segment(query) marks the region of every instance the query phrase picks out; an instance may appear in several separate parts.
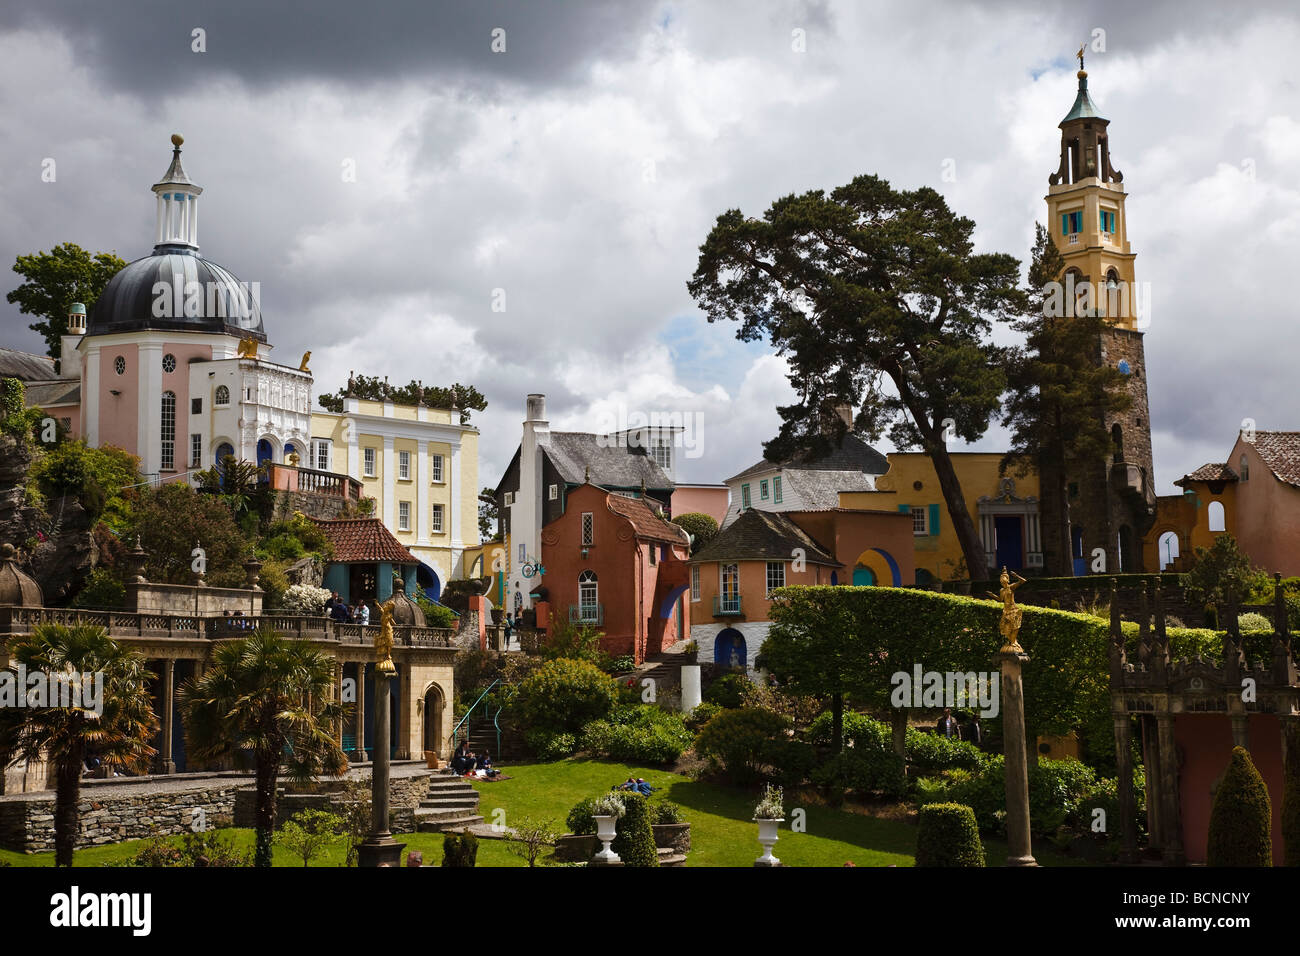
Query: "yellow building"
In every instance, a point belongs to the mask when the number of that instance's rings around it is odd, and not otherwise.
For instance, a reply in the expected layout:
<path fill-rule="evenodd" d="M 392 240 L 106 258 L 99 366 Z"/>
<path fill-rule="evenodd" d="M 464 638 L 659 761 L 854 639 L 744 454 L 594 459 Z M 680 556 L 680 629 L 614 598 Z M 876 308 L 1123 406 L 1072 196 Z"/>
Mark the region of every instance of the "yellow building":
<path fill-rule="evenodd" d="M 397 404 L 387 401 L 345 398 L 343 413 L 312 411 L 310 460 L 301 464 L 323 472 L 344 473 L 362 483 L 364 495 L 375 499 L 375 513 L 400 542 L 423 562 L 416 577 L 430 596 L 436 598 L 447 581 L 465 576 L 464 551 L 479 545 L 478 516 L 478 430 L 459 423 L 458 411 Z"/>
<path fill-rule="evenodd" d="M 1005 566 L 1011 570 L 1038 570 L 1043 567 L 1039 507 L 1039 487 L 1036 473 L 1021 477 L 999 475 L 1002 453 L 949 452 L 969 510 L 986 552 L 987 567 L 973 575 L 969 574 L 931 459 L 923 452 L 896 452 L 888 455 L 889 471 L 877 478 L 875 492 L 840 492 L 840 508 L 892 508 L 912 514 L 917 583 L 924 585 L 937 580 L 986 579 L 992 570 Z"/>

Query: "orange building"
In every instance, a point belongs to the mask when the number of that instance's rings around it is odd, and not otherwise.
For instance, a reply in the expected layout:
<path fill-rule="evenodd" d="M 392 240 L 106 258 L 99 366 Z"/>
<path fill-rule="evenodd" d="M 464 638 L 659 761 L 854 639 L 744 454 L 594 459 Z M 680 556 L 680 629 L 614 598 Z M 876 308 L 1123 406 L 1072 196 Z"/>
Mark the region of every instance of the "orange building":
<path fill-rule="evenodd" d="M 897 586 L 914 581 L 913 521 L 908 513 L 841 508 L 811 511 L 771 511 L 754 508 L 743 512 L 690 560 L 691 636 L 698 646 L 698 660 L 754 672 L 754 657 L 768 634 L 772 589 L 790 585 L 866 585 Z"/>
<path fill-rule="evenodd" d="M 685 532 L 654 509 L 652 499 L 629 497 L 586 483 L 568 492 L 565 513 L 543 527 L 540 538 L 543 575 L 531 577 L 538 626 L 550 628 L 555 621 L 590 625 L 604 633 L 602 646 L 611 655 L 630 654 L 638 664 L 684 637 L 689 630 L 689 613 L 684 596 L 688 586 L 689 543 Z"/>

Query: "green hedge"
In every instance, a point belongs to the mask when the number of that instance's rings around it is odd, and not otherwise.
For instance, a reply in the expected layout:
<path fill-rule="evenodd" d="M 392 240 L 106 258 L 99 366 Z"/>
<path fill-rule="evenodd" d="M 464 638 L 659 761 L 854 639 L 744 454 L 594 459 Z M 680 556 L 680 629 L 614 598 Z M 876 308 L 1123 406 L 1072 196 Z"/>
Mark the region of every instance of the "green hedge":
<path fill-rule="evenodd" d="M 907 781 L 902 760 L 893 750 L 868 747 L 854 747 L 832 757 L 812 772 L 812 781 L 820 786 L 830 788 L 833 799 L 847 789 L 863 794 L 876 794 L 893 799 L 901 798 L 907 790 Z"/>
<path fill-rule="evenodd" d="M 459 834 L 448 833 L 444 835 L 442 867 L 474 867 L 476 863 L 476 857 L 478 845 L 477 837 L 470 833 Z"/>
<path fill-rule="evenodd" d="M 625 867 L 656 867 L 660 864 L 653 834 L 651 809 L 645 796 L 637 793 L 625 793 L 623 798 L 627 813 L 617 822 L 617 835 L 610 848 L 619 856 Z"/>
<path fill-rule="evenodd" d="M 751 683 L 748 677 L 739 673 L 727 673 L 713 680 L 705 690 L 703 694 L 703 700 L 727 708 L 740 708 L 742 693 Z"/>
<path fill-rule="evenodd" d="M 766 767 L 773 765 L 784 756 L 782 744 L 789 742 L 786 733 L 792 723 L 789 718 L 764 709 L 746 708 L 724 710 L 705 725 L 695 742 L 695 753 L 710 762 L 712 769 L 723 771 L 734 783 L 747 784 L 759 781 Z"/>
<path fill-rule="evenodd" d="M 511 717 L 530 730 L 578 734 L 586 723 L 604 717 L 614 705 L 616 698 L 614 683 L 607 674 L 591 663 L 567 658 L 558 658 L 547 662 L 520 682 L 511 704 Z"/>
<path fill-rule="evenodd" d="M 589 722 L 584 728 L 580 746 L 587 753 L 630 763 L 668 764 L 676 761 L 692 742 L 692 735 L 687 729 L 683 717 L 653 705 L 640 705 L 615 709 L 607 719 Z"/>
<path fill-rule="evenodd" d="M 1215 795 L 1209 823 L 1206 864 L 1212 867 L 1267 867 L 1272 866 L 1271 803 L 1266 785 L 1245 748 L 1235 746 L 1227 769 Z"/>
<path fill-rule="evenodd" d="M 916 867 L 984 867 L 985 856 L 972 808 L 956 803 L 938 803 L 924 806 L 920 809 L 915 862 Z"/>

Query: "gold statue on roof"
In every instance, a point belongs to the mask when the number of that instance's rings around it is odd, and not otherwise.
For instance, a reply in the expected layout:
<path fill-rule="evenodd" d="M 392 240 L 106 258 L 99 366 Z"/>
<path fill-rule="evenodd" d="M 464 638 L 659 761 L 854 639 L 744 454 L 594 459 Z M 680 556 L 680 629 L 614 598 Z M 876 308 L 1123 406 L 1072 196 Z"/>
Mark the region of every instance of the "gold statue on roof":
<path fill-rule="evenodd" d="M 1015 572 L 1009 573 L 1004 565 L 1000 575 L 1000 595 L 988 594 L 991 599 L 1002 601 L 1003 607 L 999 623 L 999 631 L 1004 641 L 1000 653 L 1025 653 L 1017 640 L 1023 617 L 1023 609 L 1015 604 L 1014 591 L 1020 584 L 1025 583 L 1025 579 Z M 1011 576 L 1016 578 L 1015 582 L 1011 582 Z"/>
<path fill-rule="evenodd" d="M 248 336 L 240 339 L 237 353 L 238 357 L 243 358 L 256 359 L 258 352 L 258 342 L 256 338 L 252 336 Z"/>

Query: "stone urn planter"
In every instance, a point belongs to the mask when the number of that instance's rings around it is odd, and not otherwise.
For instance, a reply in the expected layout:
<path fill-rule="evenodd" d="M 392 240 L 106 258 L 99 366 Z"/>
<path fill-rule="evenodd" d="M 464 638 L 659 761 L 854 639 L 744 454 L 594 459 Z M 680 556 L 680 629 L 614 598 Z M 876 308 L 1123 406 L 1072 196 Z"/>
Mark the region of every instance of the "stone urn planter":
<path fill-rule="evenodd" d="M 772 849 L 778 839 L 778 830 L 783 818 L 773 819 L 754 818 L 759 826 L 758 840 L 765 852 L 755 860 L 756 865 L 769 866 L 777 866 L 781 862 L 772 853 Z"/>
<path fill-rule="evenodd" d="M 613 863 L 620 862 L 619 856 L 611 850 L 610 845 L 616 836 L 616 816 L 612 815 L 594 815 L 597 826 L 597 836 L 601 840 L 603 847 L 595 856 L 595 860 L 604 863 Z"/>
<path fill-rule="evenodd" d="M 500 607 L 492 607 L 490 613 L 491 617 L 491 621 L 494 626 L 498 626 L 502 624 L 503 616 L 503 609 Z"/>

